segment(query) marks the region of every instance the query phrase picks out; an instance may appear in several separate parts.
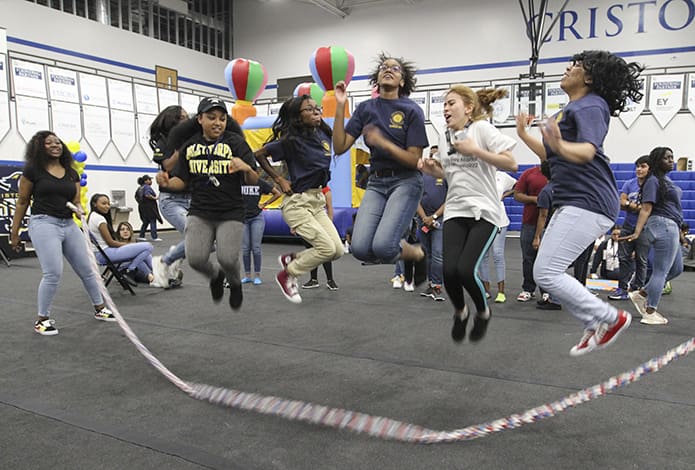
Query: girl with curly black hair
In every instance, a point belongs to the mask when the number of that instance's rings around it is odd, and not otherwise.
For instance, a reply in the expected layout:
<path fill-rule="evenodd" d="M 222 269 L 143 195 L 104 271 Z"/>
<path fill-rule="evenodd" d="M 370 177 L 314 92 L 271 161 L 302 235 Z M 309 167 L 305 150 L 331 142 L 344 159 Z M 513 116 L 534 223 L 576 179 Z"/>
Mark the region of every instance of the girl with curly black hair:
<path fill-rule="evenodd" d="M 346 127 L 343 119 L 347 99 L 346 84 L 341 81 L 335 85 L 336 110 L 333 134 L 333 146 L 335 154 L 343 154 L 362 134 L 370 152 L 370 175 L 354 226 L 352 241 L 352 252 L 356 258 L 369 263 L 396 263 L 399 259 L 417 261 L 414 281 L 418 284 L 425 281 L 424 253 L 420 247 L 409 244 L 402 238 L 414 216 L 423 193 L 423 178 L 417 167 L 417 163 L 428 143 L 424 121 L 424 114 L 419 106 L 408 98 L 416 83 L 414 65 L 408 61 L 381 53 L 378 58 L 378 65 L 370 75 L 370 83 L 378 87 L 379 97 L 359 103 Z"/>
<path fill-rule="evenodd" d="M 603 147 L 609 126 L 610 116 L 615 116 L 625 109 L 628 98 L 638 102 L 642 97 L 639 75 L 644 67 L 636 63 L 630 63 L 606 51 L 586 51 L 573 56 L 561 80 L 561 88 L 569 95 L 569 101 L 565 107 L 541 126 L 542 141 L 528 134 L 526 128 L 530 117 L 524 113 L 518 114 L 516 122 L 518 135 L 542 161 L 549 160 L 554 188 L 553 204 L 555 211 L 538 250 L 533 275 L 537 284 L 556 299 L 584 325 L 584 332 L 580 340 L 570 351 L 570 355 L 577 356 L 608 346 L 630 325 L 631 316 L 592 295 L 579 281 L 565 272 L 568 266 L 596 239 L 614 225 L 619 213 L 619 201 L 616 182 Z"/>
<path fill-rule="evenodd" d="M 285 195 L 281 206 L 283 217 L 288 226 L 312 246 L 300 252 L 284 254 L 278 258 L 283 269 L 275 276 L 285 298 L 294 303 L 301 303 L 297 279 L 301 274 L 309 272 L 323 263 L 338 259 L 344 252 L 341 238 L 326 211 L 326 199 L 323 190 L 330 179 L 331 145 L 332 132 L 321 116 L 321 109 L 309 95 L 303 95 L 284 102 L 272 127 L 272 134 L 265 146 L 255 152 L 256 159 Z M 286 161 L 290 181 L 279 175 L 268 161 L 269 155 L 275 161 Z"/>
<path fill-rule="evenodd" d="M 668 323 L 667 319 L 656 310 L 662 294 L 665 283 L 681 274 L 683 270 L 682 253 L 680 247 L 680 228 L 683 221 L 681 202 L 682 191 L 667 175 L 674 167 L 673 151 L 667 147 L 656 147 L 649 154 L 650 174 L 645 181 L 641 190 L 642 198 L 640 211 L 634 232 L 628 240 L 638 239 L 643 229 L 648 243 L 654 251 L 651 277 L 645 286 L 629 294 L 630 298 L 642 316 L 641 323 L 651 325 L 662 325 Z"/>

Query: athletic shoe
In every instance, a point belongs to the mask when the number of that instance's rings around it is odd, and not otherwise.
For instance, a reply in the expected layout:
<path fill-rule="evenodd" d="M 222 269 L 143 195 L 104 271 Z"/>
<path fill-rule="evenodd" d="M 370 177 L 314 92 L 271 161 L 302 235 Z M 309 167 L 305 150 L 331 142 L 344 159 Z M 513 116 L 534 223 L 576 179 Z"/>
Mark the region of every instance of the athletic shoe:
<path fill-rule="evenodd" d="M 164 262 L 162 256 L 156 256 L 152 258 L 152 272 L 155 280 L 150 284 L 157 287 L 168 288 L 169 286 L 169 268 Z"/>
<path fill-rule="evenodd" d="M 219 269 L 217 276 L 211 279 L 209 282 L 210 289 L 212 298 L 215 303 L 219 303 L 224 295 L 225 272 L 221 269 Z"/>
<path fill-rule="evenodd" d="M 596 349 L 602 349 L 613 343 L 622 332 L 628 328 L 631 322 L 631 316 L 629 313 L 622 310 L 618 310 L 617 320 L 613 324 L 601 323 L 599 326 L 595 334 L 593 339 Z"/>
<path fill-rule="evenodd" d="M 144 242 L 148 240 L 144 237 L 137 237 L 137 241 L 140 242 Z"/>
<path fill-rule="evenodd" d="M 296 258 L 296 253 L 289 253 L 287 254 L 283 254 L 278 257 L 278 261 L 283 270 L 286 270 L 287 266 Z"/>
<path fill-rule="evenodd" d="M 340 289 L 339 288 L 335 281 L 331 279 L 327 281 L 327 285 L 328 289 L 332 291 L 336 291 Z"/>
<path fill-rule="evenodd" d="M 164 241 L 164 240 L 158 237 L 157 238 L 153 238 L 152 241 L 153 242 L 160 242 Z"/>
<path fill-rule="evenodd" d="M 41 335 L 47 336 L 58 335 L 58 329 L 54 327 L 55 321 L 49 318 L 42 320 L 37 320 L 34 325 L 34 331 Z"/>
<path fill-rule="evenodd" d="M 420 296 L 424 297 L 428 297 L 434 299 L 433 290 L 432 286 L 430 285 L 426 290 L 420 293 Z"/>
<path fill-rule="evenodd" d="M 453 319 L 454 321 L 451 333 L 452 340 L 457 343 L 464 341 L 466 331 L 466 327 L 468 320 L 468 309 L 466 305 L 460 315 L 466 315 L 464 319 L 457 313 L 455 313 Z"/>
<path fill-rule="evenodd" d="M 263 282 L 261 278 L 259 277 L 255 277 L 253 280 L 253 284 L 256 285 L 261 285 Z"/>
<path fill-rule="evenodd" d="M 489 311 L 489 315 L 487 318 L 483 318 L 479 315 L 475 316 L 473 327 L 470 333 L 469 338 L 470 341 L 475 342 L 482 340 L 486 334 L 489 322 L 491 318 L 491 311 Z"/>
<path fill-rule="evenodd" d="M 405 281 L 403 285 L 403 289 L 407 292 L 413 292 L 414 290 L 414 283 L 412 282 Z"/>
<path fill-rule="evenodd" d="M 647 313 L 646 309 L 647 307 L 647 298 L 639 293 L 641 292 L 636 290 L 629 293 L 628 295 L 638 312 L 643 318 Z"/>
<path fill-rule="evenodd" d="M 614 289 L 607 297 L 611 300 L 628 300 L 629 298 L 628 293 L 624 290 L 623 289 L 618 287 L 618 288 Z"/>
<path fill-rule="evenodd" d="M 505 303 L 506 301 L 506 296 L 505 294 L 500 292 L 501 293 L 498 293 L 494 301 L 496 303 Z"/>
<path fill-rule="evenodd" d="M 99 311 L 95 312 L 94 316 L 96 320 L 111 322 L 115 322 L 116 320 L 115 316 L 113 314 L 108 308 L 104 307 L 99 310 Z"/>
<path fill-rule="evenodd" d="M 662 295 L 670 295 L 672 292 L 672 286 L 670 282 L 671 281 L 667 281 L 662 291 Z"/>
<path fill-rule="evenodd" d="M 302 285 L 302 288 L 305 289 L 309 289 L 318 288 L 320 285 L 317 279 L 310 279 Z"/>
<path fill-rule="evenodd" d="M 181 281 L 183 277 L 183 273 L 181 267 L 183 260 L 182 258 L 176 260 L 169 265 L 168 264 L 167 276 L 169 280 L 177 279 Z"/>
<path fill-rule="evenodd" d="M 229 304 L 232 310 L 236 311 L 241 307 L 243 300 L 243 291 L 240 283 L 235 286 L 230 286 Z"/>
<path fill-rule="evenodd" d="M 441 287 L 437 285 L 433 285 L 435 286 L 432 286 L 432 295 L 431 297 L 436 301 L 443 301 L 447 300 L 443 296 L 441 291 Z"/>
<path fill-rule="evenodd" d="M 523 302 L 527 302 L 536 296 L 534 295 L 536 294 L 526 291 L 522 291 L 517 297 L 517 301 Z"/>
<path fill-rule="evenodd" d="M 240 282 L 242 283 L 240 284 L 247 284 L 252 282 L 252 279 L 248 277 L 243 277 Z"/>
<path fill-rule="evenodd" d="M 560 304 L 550 301 L 548 296 L 548 300 L 541 300 L 537 301 L 536 309 L 545 310 L 561 310 L 562 308 Z"/>
<path fill-rule="evenodd" d="M 401 289 L 403 286 L 404 276 L 402 275 L 396 275 L 398 276 L 394 276 L 391 280 L 392 286 L 395 289 Z"/>
<path fill-rule="evenodd" d="M 640 323 L 648 325 L 664 325 L 668 323 L 668 319 L 664 317 L 656 311 L 650 313 L 646 313 L 640 321 Z"/>
<path fill-rule="evenodd" d="M 595 330 L 586 329 L 588 330 L 584 330 L 584 334 L 578 343 L 570 349 L 570 355 L 574 357 L 580 356 L 588 353 L 594 350 L 596 346 L 593 340 L 595 334 Z"/>
<path fill-rule="evenodd" d="M 288 273 L 286 270 L 281 270 L 276 276 L 276 281 L 280 288 L 284 296 L 291 302 L 297 304 L 301 303 L 302 300 L 299 294 L 297 286 L 296 278 Z"/>

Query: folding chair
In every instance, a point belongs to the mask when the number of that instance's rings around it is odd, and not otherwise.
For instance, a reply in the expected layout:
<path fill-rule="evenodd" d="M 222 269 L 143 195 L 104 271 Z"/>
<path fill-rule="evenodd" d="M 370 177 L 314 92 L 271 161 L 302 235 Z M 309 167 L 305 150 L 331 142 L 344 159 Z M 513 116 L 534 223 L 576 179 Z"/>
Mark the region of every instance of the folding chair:
<path fill-rule="evenodd" d="M 123 289 L 129 291 L 131 295 L 135 296 L 136 294 L 129 283 L 121 272 L 121 267 L 125 262 L 117 263 L 112 262 L 90 233 L 90 238 L 93 244 L 104 260 L 104 263 L 101 263 L 104 268 L 104 270 L 101 276 L 104 281 L 104 284 L 107 288 L 109 284 L 114 278 L 119 282 Z"/>

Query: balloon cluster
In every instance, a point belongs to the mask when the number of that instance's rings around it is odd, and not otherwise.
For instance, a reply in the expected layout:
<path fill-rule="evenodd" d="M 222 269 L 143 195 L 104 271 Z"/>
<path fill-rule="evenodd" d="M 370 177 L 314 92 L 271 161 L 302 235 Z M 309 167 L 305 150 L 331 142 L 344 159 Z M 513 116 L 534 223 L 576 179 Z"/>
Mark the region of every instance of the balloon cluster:
<path fill-rule="evenodd" d="M 85 171 L 85 163 L 87 159 L 87 154 L 83 151 L 81 149 L 79 142 L 71 141 L 66 144 L 67 147 L 73 155 L 74 161 L 72 166 L 80 177 L 80 204 L 84 212 L 86 213 L 88 208 L 88 199 L 87 194 L 88 190 L 87 185 L 87 174 Z M 73 216 L 79 225 L 80 222 L 75 215 Z"/>
<path fill-rule="evenodd" d="M 309 63 L 311 74 L 317 84 L 326 92 L 322 99 L 323 117 L 330 117 L 334 116 L 336 107 L 336 102 L 334 94 L 335 85 L 340 81 L 344 81 L 346 85 L 350 83 L 354 73 L 355 63 L 353 54 L 344 48 L 339 46 L 328 46 L 324 47 L 320 47 L 314 51 Z M 347 105 L 345 108 L 346 117 L 350 115 Z"/>
<path fill-rule="evenodd" d="M 224 71 L 224 76 L 229 90 L 236 101 L 232 107 L 231 114 L 236 121 L 242 124 L 246 118 L 256 116 L 256 110 L 253 106 L 253 103 L 264 90 L 267 84 L 268 79 L 268 75 L 264 66 L 258 62 L 241 58 L 237 58 L 229 62 Z"/>

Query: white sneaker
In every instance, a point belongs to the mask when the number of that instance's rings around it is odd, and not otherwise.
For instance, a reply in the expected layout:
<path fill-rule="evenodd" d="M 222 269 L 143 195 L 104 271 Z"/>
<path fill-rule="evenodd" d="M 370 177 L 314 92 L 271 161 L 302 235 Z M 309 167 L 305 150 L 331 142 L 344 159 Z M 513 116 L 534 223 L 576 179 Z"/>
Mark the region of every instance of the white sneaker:
<path fill-rule="evenodd" d="M 403 277 L 404 276 L 400 275 L 399 276 L 395 276 L 391 279 L 392 287 L 395 289 L 401 289 L 403 286 Z"/>
<path fill-rule="evenodd" d="M 647 315 L 647 298 L 642 295 L 637 290 L 628 293 L 628 296 L 641 316 L 644 317 Z"/>
<path fill-rule="evenodd" d="M 167 279 L 171 280 L 180 278 L 179 277 L 179 273 L 181 273 L 181 266 L 183 259 L 179 259 L 168 265 L 167 270 Z"/>
<path fill-rule="evenodd" d="M 154 279 L 151 285 L 167 289 L 169 286 L 169 282 L 168 271 L 169 267 L 164 263 L 161 256 L 157 256 L 152 258 L 153 272 Z"/>
<path fill-rule="evenodd" d="M 410 282 L 410 283 L 406 281 L 403 285 L 403 289 L 407 292 L 413 292 L 414 290 L 414 282 Z"/>
<path fill-rule="evenodd" d="M 664 325 L 668 323 L 668 319 L 664 317 L 656 311 L 651 313 L 646 313 L 640 321 L 641 324 L 652 325 Z"/>

